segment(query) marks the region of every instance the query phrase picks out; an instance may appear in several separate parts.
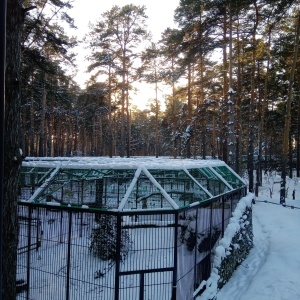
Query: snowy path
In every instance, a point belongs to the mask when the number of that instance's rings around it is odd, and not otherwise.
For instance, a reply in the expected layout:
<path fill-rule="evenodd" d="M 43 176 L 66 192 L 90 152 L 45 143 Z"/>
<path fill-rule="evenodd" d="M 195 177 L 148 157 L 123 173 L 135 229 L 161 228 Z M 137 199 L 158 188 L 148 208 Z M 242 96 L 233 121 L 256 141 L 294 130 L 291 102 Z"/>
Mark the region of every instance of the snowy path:
<path fill-rule="evenodd" d="M 254 246 L 249 255 L 239 268 L 236 271 L 230 280 L 217 295 L 217 300 L 286 300 L 284 299 L 295 300 L 300 299 L 300 217 L 300 210 L 294 210 L 277 205 L 257 202 L 253 208 Z"/>

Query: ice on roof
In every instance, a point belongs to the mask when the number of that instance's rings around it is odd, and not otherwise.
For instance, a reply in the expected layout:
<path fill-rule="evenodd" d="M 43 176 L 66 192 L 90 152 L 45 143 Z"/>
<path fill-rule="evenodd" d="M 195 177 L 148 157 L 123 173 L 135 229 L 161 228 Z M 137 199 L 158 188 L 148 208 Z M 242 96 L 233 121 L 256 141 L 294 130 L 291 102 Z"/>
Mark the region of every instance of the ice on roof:
<path fill-rule="evenodd" d="M 115 157 L 111 158 L 105 157 L 30 157 L 25 159 L 22 165 L 30 167 L 40 167 L 55 168 L 59 164 L 63 168 L 71 168 L 78 169 L 82 168 L 87 169 L 87 168 L 100 169 L 136 169 L 140 166 L 144 166 L 148 169 L 177 169 L 201 167 L 226 165 L 223 161 L 219 160 L 184 159 L 179 159 L 160 157 L 161 158 L 149 157 L 139 157 L 125 158 Z"/>

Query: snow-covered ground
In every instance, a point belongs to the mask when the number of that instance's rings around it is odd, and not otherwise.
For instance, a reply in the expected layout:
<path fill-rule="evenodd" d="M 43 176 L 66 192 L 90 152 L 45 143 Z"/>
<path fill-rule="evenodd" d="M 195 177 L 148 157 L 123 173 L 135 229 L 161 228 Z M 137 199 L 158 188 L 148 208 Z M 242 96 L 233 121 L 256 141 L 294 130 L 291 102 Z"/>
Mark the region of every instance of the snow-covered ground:
<path fill-rule="evenodd" d="M 248 256 L 234 274 L 227 284 L 221 289 L 217 295 L 217 300 L 295 300 L 300 299 L 300 179 L 291 179 L 287 181 L 288 192 L 286 200 L 287 208 L 279 205 L 279 198 L 280 178 L 273 173 L 269 176 L 265 175 L 263 187 L 260 190 L 256 203 L 253 208 L 254 247 Z M 295 201 L 292 196 L 295 189 Z"/>

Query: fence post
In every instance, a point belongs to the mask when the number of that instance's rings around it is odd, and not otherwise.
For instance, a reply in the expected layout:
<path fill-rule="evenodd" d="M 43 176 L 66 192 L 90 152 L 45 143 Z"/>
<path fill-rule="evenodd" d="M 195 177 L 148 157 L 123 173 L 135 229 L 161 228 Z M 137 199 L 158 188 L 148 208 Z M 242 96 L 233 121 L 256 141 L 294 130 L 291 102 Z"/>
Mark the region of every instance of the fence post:
<path fill-rule="evenodd" d="M 41 246 L 40 235 L 39 236 L 41 224 L 40 217 L 40 208 L 37 208 L 37 212 L 36 225 L 36 250 L 37 252 L 40 246 Z"/>
<path fill-rule="evenodd" d="M 70 271 L 71 253 L 71 242 L 72 224 L 72 211 L 69 211 L 69 216 L 68 233 L 68 241 L 67 258 L 67 266 L 66 291 L 66 300 L 69 300 L 70 298 L 70 290 L 69 292 L 70 286 Z"/>
<path fill-rule="evenodd" d="M 63 210 L 61 210 L 60 215 L 60 243 L 64 242 L 63 241 L 62 237 L 63 235 Z"/>
<path fill-rule="evenodd" d="M 27 245 L 28 243 L 27 260 L 27 287 L 26 300 L 29 300 L 30 284 L 30 258 L 31 240 L 31 233 L 32 215 L 32 208 L 30 207 L 28 207 L 28 240 Z"/>
<path fill-rule="evenodd" d="M 178 244 L 177 246 L 178 240 L 178 232 L 179 228 L 178 219 L 178 211 L 176 211 L 175 213 L 175 217 L 174 236 L 174 262 L 173 275 L 173 279 L 172 296 L 171 300 L 176 300 L 177 286 L 177 269 L 178 265 L 177 262 L 178 252 L 177 254 L 178 248 Z"/>
<path fill-rule="evenodd" d="M 224 229 L 225 223 L 225 196 L 222 196 L 221 200 L 222 198 L 222 237 L 224 237 L 224 235 L 225 227 Z"/>
<path fill-rule="evenodd" d="M 139 300 L 144 300 L 144 272 L 141 272 L 140 275 L 140 285 L 139 296 Z"/>
<path fill-rule="evenodd" d="M 115 275 L 115 300 L 119 300 L 119 292 L 120 270 L 121 248 L 121 215 L 119 214 L 117 214 L 117 224 L 116 249 L 116 259 L 115 268 L 116 266 Z"/>
<path fill-rule="evenodd" d="M 195 229 L 196 239 L 195 246 L 194 250 L 195 248 L 194 261 L 194 289 L 196 289 L 195 284 L 196 279 L 197 275 L 197 262 L 198 240 L 197 235 L 198 237 L 198 214 L 200 209 L 201 211 L 201 208 L 196 208 L 196 216 Z"/>
<path fill-rule="evenodd" d="M 212 236 L 213 220 L 213 211 L 212 202 L 210 205 L 210 224 L 209 222 L 210 226 L 210 249 L 209 251 L 211 256 L 212 250 Z"/>

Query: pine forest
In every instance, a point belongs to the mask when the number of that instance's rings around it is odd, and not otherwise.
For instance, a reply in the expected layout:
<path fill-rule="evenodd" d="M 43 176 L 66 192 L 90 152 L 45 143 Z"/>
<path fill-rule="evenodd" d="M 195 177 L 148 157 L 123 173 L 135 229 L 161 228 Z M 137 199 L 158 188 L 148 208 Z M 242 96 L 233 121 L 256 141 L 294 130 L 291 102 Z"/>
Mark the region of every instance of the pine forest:
<path fill-rule="evenodd" d="M 161 38 L 157 44 L 153 42 L 145 22 L 147 18 L 145 6 L 126 5 L 122 7 L 114 6 L 100 16 L 96 24 L 92 24 L 83 42 L 67 35 L 66 27 L 76 27 L 72 18 L 68 13 L 73 1 L 28 0 L 23 2 L 26 9 L 22 41 L 21 119 L 22 145 L 25 156 L 153 156 L 219 158 L 226 162 L 239 173 L 248 172 L 250 190 L 254 190 L 255 182 L 260 182 L 262 168 L 284 168 L 287 174 L 296 166 L 299 174 L 300 152 L 300 114 L 299 95 L 300 75 L 298 47 L 300 19 L 299 0 L 180 0 L 179 5 L 174 12 L 174 18 L 177 28 L 162 28 Z M 89 49 L 88 57 L 90 78 L 83 90 L 66 71 L 75 67 L 73 49 L 79 42 Z M 147 99 L 148 109 L 140 110 L 131 103 L 135 90 L 135 83 L 142 83 L 151 86 L 155 97 Z M 158 95 L 158 90 L 163 84 L 168 92 L 161 99 Z"/>

